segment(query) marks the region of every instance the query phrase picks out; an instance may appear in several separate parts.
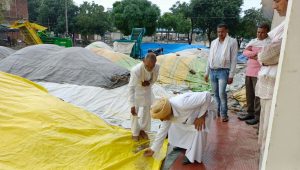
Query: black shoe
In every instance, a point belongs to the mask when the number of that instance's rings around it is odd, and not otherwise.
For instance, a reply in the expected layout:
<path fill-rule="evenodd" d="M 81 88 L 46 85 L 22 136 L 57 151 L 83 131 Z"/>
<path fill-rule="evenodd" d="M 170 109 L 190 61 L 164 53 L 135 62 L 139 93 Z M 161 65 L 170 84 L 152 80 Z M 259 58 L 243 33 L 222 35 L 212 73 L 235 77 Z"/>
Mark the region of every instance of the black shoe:
<path fill-rule="evenodd" d="M 174 147 L 173 150 L 176 151 L 181 151 L 186 150 L 184 148 L 176 147 Z"/>
<path fill-rule="evenodd" d="M 229 120 L 228 116 L 222 118 L 222 122 L 228 122 Z"/>
<path fill-rule="evenodd" d="M 252 116 L 248 114 L 247 115 L 238 117 L 238 119 L 242 121 L 247 120 L 254 119 L 254 116 Z"/>
<path fill-rule="evenodd" d="M 246 120 L 245 122 L 249 125 L 254 125 L 258 123 L 259 122 L 258 119 L 253 118 L 255 119 Z"/>
<path fill-rule="evenodd" d="M 248 113 L 242 112 L 238 112 L 237 115 L 239 117 L 248 115 Z"/>
<path fill-rule="evenodd" d="M 182 161 L 183 166 L 184 165 L 191 164 L 191 163 L 186 156 L 185 156 Z"/>

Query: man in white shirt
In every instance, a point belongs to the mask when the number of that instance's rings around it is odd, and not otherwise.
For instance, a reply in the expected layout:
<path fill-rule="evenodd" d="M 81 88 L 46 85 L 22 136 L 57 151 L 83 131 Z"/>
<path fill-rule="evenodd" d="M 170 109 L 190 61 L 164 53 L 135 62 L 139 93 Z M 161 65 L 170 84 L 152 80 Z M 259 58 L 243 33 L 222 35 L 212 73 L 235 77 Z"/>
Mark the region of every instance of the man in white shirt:
<path fill-rule="evenodd" d="M 185 155 L 189 162 L 193 162 L 196 161 L 200 163 L 202 162 L 202 154 L 205 146 L 206 138 L 210 122 L 216 113 L 217 112 L 217 108 L 216 104 L 211 96 L 209 92 L 190 92 L 173 97 L 169 99 L 164 98 L 160 100 L 153 105 L 151 109 L 151 114 L 152 118 L 156 119 L 160 119 L 162 121 L 161 126 L 156 136 L 155 140 L 153 144 L 150 148 L 147 148 L 144 154 L 146 156 L 154 156 L 158 154 L 162 146 L 164 140 L 168 133 L 168 140 L 171 145 L 177 147 L 181 148 L 186 149 Z"/>
<path fill-rule="evenodd" d="M 232 83 L 237 61 L 236 61 L 238 49 L 237 43 L 237 39 L 231 38 L 228 34 L 228 26 L 225 24 L 218 24 L 217 30 L 218 38 L 212 41 L 205 75 L 205 81 L 208 82 L 208 78 L 210 77 L 211 84 L 215 99 L 218 105 L 218 112 L 221 114 L 223 122 L 227 122 L 228 118 L 227 111 L 228 111 L 227 100 L 226 85 Z"/>
<path fill-rule="evenodd" d="M 144 58 L 143 62 L 139 64 L 132 68 L 131 73 L 129 84 L 129 99 L 131 107 L 131 124 L 132 136 L 133 140 L 137 141 L 141 138 L 148 139 L 148 136 L 146 132 L 150 130 L 151 121 L 150 112 L 150 107 L 152 103 L 154 96 L 152 92 L 152 85 L 156 82 L 159 72 L 159 65 L 156 64 L 156 55 L 153 53 L 148 53 L 146 57 Z"/>

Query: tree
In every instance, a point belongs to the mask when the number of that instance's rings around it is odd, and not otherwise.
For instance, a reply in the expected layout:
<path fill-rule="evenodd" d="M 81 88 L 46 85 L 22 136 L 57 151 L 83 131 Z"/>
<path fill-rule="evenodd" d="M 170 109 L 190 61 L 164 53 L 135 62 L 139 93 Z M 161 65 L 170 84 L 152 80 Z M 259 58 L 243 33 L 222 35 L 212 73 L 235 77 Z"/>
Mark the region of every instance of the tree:
<path fill-rule="evenodd" d="M 227 1 L 221 0 L 191 0 L 192 17 L 196 22 L 197 27 L 203 31 L 207 36 L 210 44 L 213 38 L 211 33 L 216 33 L 216 28 L 218 24 L 224 22 L 228 25 L 231 32 L 232 33 L 234 33 L 234 29 L 237 24 L 238 24 L 239 18 L 239 14 L 241 10 L 240 6 L 243 4 L 243 0 L 225 0 Z"/>
<path fill-rule="evenodd" d="M 164 15 L 160 17 L 158 21 L 158 26 L 161 28 L 163 28 L 167 30 L 167 40 L 169 40 L 169 35 L 170 31 L 174 30 L 176 26 L 176 21 L 177 19 L 175 15 L 169 12 L 167 12 L 163 14 Z"/>
<path fill-rule="evenodd" d="M 6 10 L 7 6 L 9 6 L 11 2 L 11 0 L 1 0 L 0 3 L 0 24 L 4 19 L 4 13 L 7 9 Z"/>
<path fill-rule="evenodd" d="M 39 7 L 38 7 L 36 20 L 42 25 L 43 25 L 49 28 L 47 29 L 53 31 L 56 33 L 64 33 L 66 32 L 65 25 L 65 10 L 66 6 L 65 5 L 65 1 L 67 1 L 68 15 L 68 21 L 72 21 L 74 18 L 77 12 L 77 6 L 75 6 L 73 0 L 42 0 Z M 71 24 L 69 28 L 69 33 L 74 33 L 75 29 L 75 27 Z M 33 10 L 33 14 L 29 14 L 31 15 L 35 15 L 34 11 Z M 35 19 L 33 16 L 30 18 Z M 35 4 L 39 4 L 37 3 L 32 3 Z"/>
<path fill-rule="evenodd" d="M 238 31 L 237 31 L 239 35 L 245 38 L 252 38 L 256 37 L 256 34 L 257 28 L 260 24 L 265 23 L 271 24 L 271 21 L 267 18 L 265 18 L 262 12 L 262 9 L 257 9 L 253 8 L 245 11 L 244 10 L 244 15 L 241 19 L 241 21 L 238 28 Z"/>
<path fill-rule="evenodd" d="M 92 3 L 84 2 L 79 8 L 79 12 L 77 16 L 76 17 L 76 22 L 77 32 L 83 35 L 83 36 L 86 41 L 86 36 L 90 34 L 94 34 L 103 35 L 106 31 L 111 30 L 111 23 L 109 19 L 109 14 L 106 12 L 104 12 L 104 7 L 100 5 L 98 5 L 93 2 Z"/>
<path fill-rule="evenodd" d="M 122 33 L 126 35 L 130 35 L 132 28 L 141 27 L 145 27 L 146 29 L 146 35 L 152 35 L 156 30 L 157 22 L 158 18 L 160 15 L 160 9 L 154 4 L 147 0 L 121 0 L 123 1 L 118 1 L 113 4 L 113 6 L 112 15 L 114 24 Z"/>
<path fill-rule="evenodd" d="M 183 14 L 176 14 L 178 15 L 174 15 L 176 23 L 174 29 L 175 32 L 183 34 L 189 34 L 189 33 L 191 30 L 191 21 L 188 17 L 187 19 Z"/>
<path fill-rule="evenodd" d="M 176 19 L 177 23 L 175 29 L 175 31 L 179 33 L 183 33 L 188 34 L 188 42 L 191 43 L 192 41 L 193 29 L 194 31 L 195 25 L 195 20 L 192 16 L 191 6 L 187 3 L 185 2 L 181 3 L 180 1 L 177 1 L 175 4 L 174 3 L 170 9 L 175 16 L 176 14 L 177 21 Z M 190 33 L 192 34 L 189 34 Z"/>
<path fill-rule="evenodd" d="M 37 20 L 39 13 L 39 9 L 41 5 L 41 2 L 43 1 L 39 0 L 28 0 L 28 9 L 29 21 L 32 22 L 37 22 Z"/>

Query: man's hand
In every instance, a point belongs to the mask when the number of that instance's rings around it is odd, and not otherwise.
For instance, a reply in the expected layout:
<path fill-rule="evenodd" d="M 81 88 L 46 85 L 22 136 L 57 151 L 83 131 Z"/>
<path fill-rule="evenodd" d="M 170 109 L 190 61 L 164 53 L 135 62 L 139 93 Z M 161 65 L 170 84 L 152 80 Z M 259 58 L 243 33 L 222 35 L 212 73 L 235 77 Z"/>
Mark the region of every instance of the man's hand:
<path fill-rule="evenodd" d="M 227 83 L 228 84 L 232 84 L 233 80 L 233 78 L 229 77 Z"/>
<path fill-rule="evenodd" d="M 258 58 L 258 56 L 256 54 L 255 56 L 251 58 L 254 60 L 257 60 Z"/>
<path fill-rule="evenodd" d="M 153 156 L 154 152 L 151 148 L 147 148 L 144 153 L 145 158 L 146 157 L 150 157 Z"/>
<path fill-rule="evenodd" d="M 143 83 L 142 81 L 142 86 L 145 86 L 143 87 L 148 86 L 150 85 L 150 82 L 148 81 L 144 81 Z"/>
<path fill-rule="evenodd" d="M 194 122 L 195 128 L 196 130 L 201 131 L 202 129 L 202 125 L 205 129 L 205 117 L 199 117 L 201 118 L 196 118 Z"/>
<path fill-rule="evenodd" d="M 137 116 L 136 110 L 134 105 L 132 108 L 131 106 L 131 112 L 132 116 Z"/>
<path fill-rule="evenodd" d="M 210 75 L 205 74 L 204 77 L 205 82 L 208 82 L 209 76 Z"/>

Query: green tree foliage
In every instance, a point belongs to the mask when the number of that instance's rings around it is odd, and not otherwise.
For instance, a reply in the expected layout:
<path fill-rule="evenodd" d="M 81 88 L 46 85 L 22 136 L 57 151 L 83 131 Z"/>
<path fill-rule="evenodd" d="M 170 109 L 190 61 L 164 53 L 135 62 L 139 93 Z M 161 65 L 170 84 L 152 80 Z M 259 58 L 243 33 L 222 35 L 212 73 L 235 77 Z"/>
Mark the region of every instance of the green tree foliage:
<path fill-rule="evenodd" d="M 6 8 L 11 2 L 11 0 L 0 0 L 0 24 L 4 19 L 4 13 L 7 9 Z"/>
<path fill-rule="evenodd" d="M 158 23 L 159 28 L 162 28 L 167 30 L 167 38 L 169 41 L 169 35 L 170 31 L 171 31 L 175 29 L 177 25 L 176 24 L 177 19 L 175 15 L 173 13 L 167 12 L 165 13 L 159 18 Z"/>
<path fill-rule="evenodd" d="M 189 34 L 191 30 L 191 22 L 190 18 L 186 18 L 183 14 L 176 14 L 175 17 L 176 24 L 174 28 L 174 31 L 177 33 L 185 34 Z"/>
<path fill-rule="evenodd" d="M 109 19 L 109 14 L 106 12 L 104 12 L 104 7 L 93 2 L 92 3 L 84 2 L 79 8 L 79 12 L 77 16 L 76 15 L 76 20 L 77 32 L 85 36 L 90 34 L 94 34 L 103 35 L 106 31 L 111 30 L 111 22 Z"/>
<path fill-rule="evenodd" d="M 244 15 L 239 25 L 237 33 L 241 36 L 245 38 L 255 38 L 256 36 L 256 34 L 257 28 L 260 24 L 265 23 L 271 24 L 271 21 L 263 16 L 262 10 L 261 9 L 257 9 L 253 8 L 245 11 L 244 10 Z"/>
<path fill-rule="evenodd" d="M 41 5 L 41 2 L 43 1 L 39 0 L 28 0 L 28 7 L 29 21 L 32 22 L 37 22 L 37 18 L 39 14 L 39 9 Z"/>
<path fill-rule="evenodd" d="M 160 10 L 156 5 L 151 3 L 150 1 L 144 0 L 121 0 L 123 1 L 118 1 L 113 4 L 113 7 L 112 16 L 114 24 L 123 34 L 128 35 L 131 33 L 132 28 L 141 27 L 145 27 L 146 29 L 146 35 L 152 35 L 156 30 L 157 22 L 158 18 L 160 15 Z"/>
<path fill-rule="evenodd" d="M 218 24 L 224 22 L 228 25 L 231 32 L 229 33 L 234 34 L 235 34 L 234 30 L 235 30 L 240 18 L 239 14 L 241 10 L 241 5 L 243 4 L 243 0 L 191 0 L 192 17 L 196 22 L 197 27 L 201 29 L 207 36 L 210 43 L 214 37 L 211 36 L 216 32 L 216 28 Z"/>
<path fill-rule="evenodd" d="M 4 9 L 2 8 L 4 8 L 2 3 L 0 3 L 0 24 L 3 20 L 4 16 L 3 15 Z"/>
<path fill-rule="evenodd" d="M 39 7 L 38 5 L 38 10 L 34 11 L 33 11 L 32 10 L 33 14 L 31 14 L 31 10 L 29 14 L 33 20 L 34 22 L 35 17 L 32 16 L 37 14 L 33 13 L 38 12 L 36 19 L 37 20 L 39 24 L 46 26 L 50 30 L 55 32 L 56 33 L 65 33 L 66 29 L 65 28 L 65 10 L 66 4 L 65 2 L 67 1 L 68 16 L 68 19 L 69 23 L 73 23 L 71 22 L 73 21 L 77 11 L 77 7 L 72 0 L 42 0 L 40 2 L 34 3 L 32 4 L 36 4 L 40 3 Z M 74 25 L 70 24 L 69 27 L 69 31 L 70 33 L 74 33 L 75 29 Z"/>
<path fill-rule="evenodd" d="M 192 13 L 191 8 L 189 4 L 185 2 L 181 3 L 180 1 L 177 1 L 170 9 L 177 19 L 176 22 L 175 32 L 180 33 L 188 34 L 188 41 L 191 42 L 192 40 L 192 36 L 195 24 L 194 25 L 195 21 L 192 17 Z M 191 35 L 189 34 L 190 32 L 191 34 Z"/>

